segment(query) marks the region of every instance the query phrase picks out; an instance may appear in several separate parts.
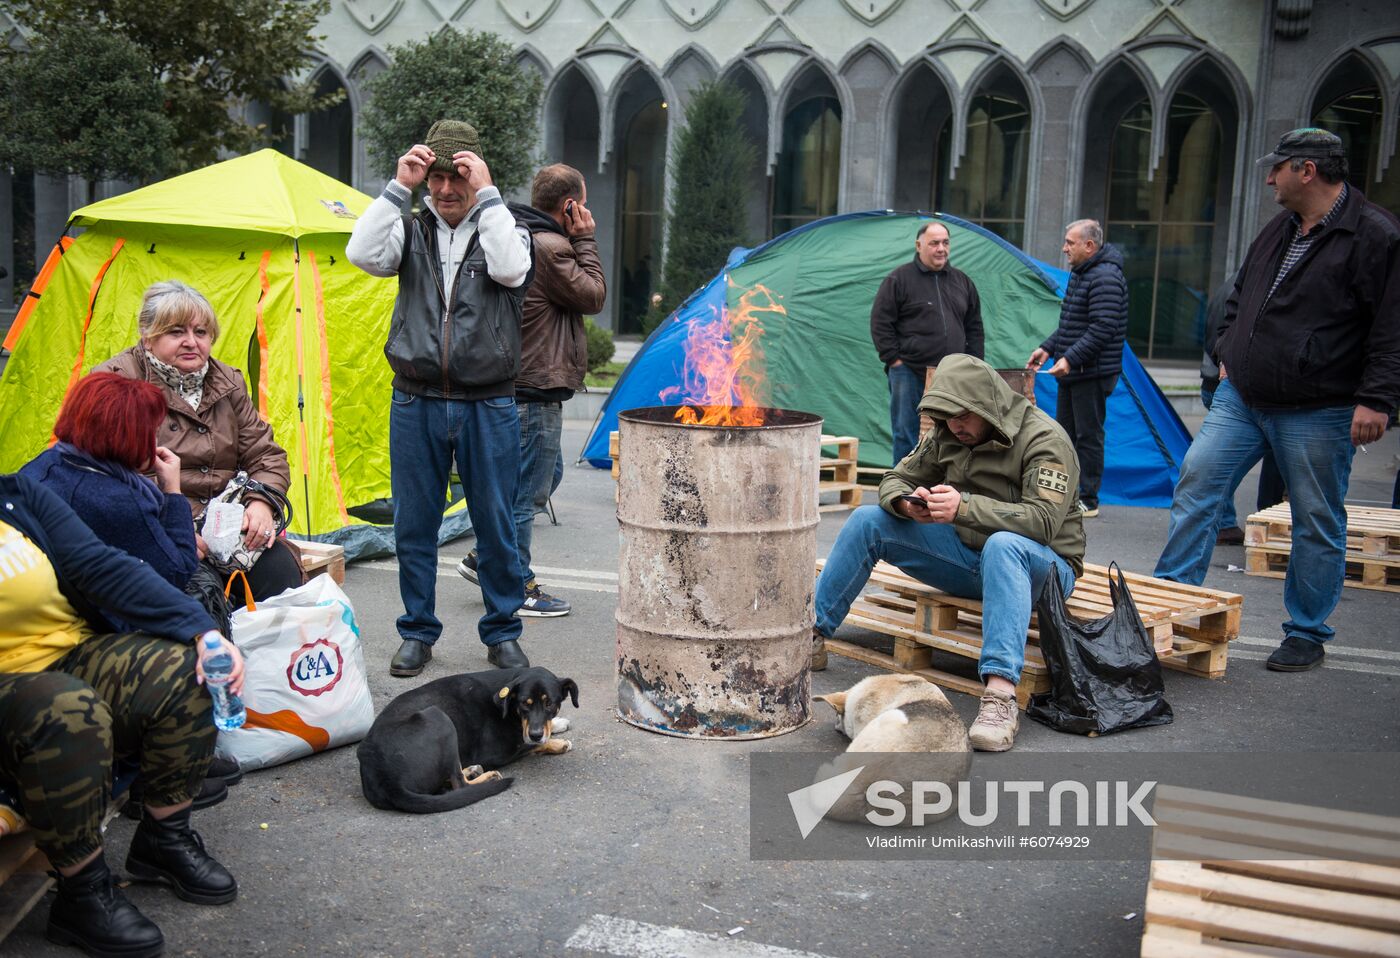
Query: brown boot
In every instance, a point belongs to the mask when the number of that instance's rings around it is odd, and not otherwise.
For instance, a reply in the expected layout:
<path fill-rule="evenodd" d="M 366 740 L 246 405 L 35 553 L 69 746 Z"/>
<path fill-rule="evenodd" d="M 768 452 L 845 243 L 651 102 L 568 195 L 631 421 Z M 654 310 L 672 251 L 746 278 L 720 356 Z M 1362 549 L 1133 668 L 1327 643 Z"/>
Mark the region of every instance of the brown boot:
<path fill-rule="evenodd" d="M 821 671 L 827 668 L 828 661 L 825 643 L 826 638 L 814 627 L 812 631 L 813 644 L 810 665 L 811 671 Z"/>
<path fill-rule="evenodd" d="M 1019 723 L 1019 710 L 1015 695 L 986 689 L 981 699 L 978 715 L 969 730 L 969 739 L 974 749 L 981 751 L 1001 752 L 1012 748 Z"/>

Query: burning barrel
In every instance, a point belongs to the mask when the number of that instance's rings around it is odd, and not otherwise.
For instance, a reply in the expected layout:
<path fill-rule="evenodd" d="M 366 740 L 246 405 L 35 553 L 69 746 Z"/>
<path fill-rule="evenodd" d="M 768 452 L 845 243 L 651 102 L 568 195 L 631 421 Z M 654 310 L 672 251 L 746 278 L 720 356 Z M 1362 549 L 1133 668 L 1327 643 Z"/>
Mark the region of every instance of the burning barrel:
<path fill-rule="evenodd" d="M 810 708 L 810 663 L 817 525 L 820 418 L 806 412 L 748 407 L 756 426 L 690 425 L 677 421 L 678 406 L 632 409 L 619 414 L 620 461 L 618 515 L 621 532 L 617 621 L 618 712 L 625 721 L 645 729 L 678 736 L 739 739 L 767 737 L 797 729 L 808 721 Z"/>

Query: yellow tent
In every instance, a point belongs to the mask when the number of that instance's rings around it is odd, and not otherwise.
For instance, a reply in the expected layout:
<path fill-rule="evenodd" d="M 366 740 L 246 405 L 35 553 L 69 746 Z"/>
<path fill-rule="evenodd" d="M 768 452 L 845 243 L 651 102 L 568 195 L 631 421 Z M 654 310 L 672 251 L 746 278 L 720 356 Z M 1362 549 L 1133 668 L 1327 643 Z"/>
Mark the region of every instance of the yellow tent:
<path fill-rule="evenodd" d="M 55 247 L 58 261 L 16 342 L 0 385 L 0 473 L 13 471 L 44 449 L 65 393 L 78 376 L 137 341 L 136 316 L 142 292 L 154 281 L 178 278 L 208 296 L 222 327 L 213 356 L 244 371 L 256 406 L 291 459 L 294 533 L 338 540 L 354 521 L 346 509 L 389 496 L 388 413 L 391 374 L 381 353 L 396 291 L 395 281 L 372 278 L 350 264 L 343 253 L 348 235 L 371 198 L 271 149 L 200 169 L 75 211 L 69 226 L 86 228 L 66 249 Z"/>

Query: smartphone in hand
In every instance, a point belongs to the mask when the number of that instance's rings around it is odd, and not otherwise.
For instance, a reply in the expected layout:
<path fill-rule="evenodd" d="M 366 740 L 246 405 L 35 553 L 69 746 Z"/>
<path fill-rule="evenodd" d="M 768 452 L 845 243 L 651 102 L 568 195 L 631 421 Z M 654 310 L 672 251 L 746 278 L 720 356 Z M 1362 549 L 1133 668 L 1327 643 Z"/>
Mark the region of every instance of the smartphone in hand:
<path fill-rule="evenodd" d="M 900 495 L 898 499 L 908 503 L 917 508 L 926 511 L 928 510 L 928 503 L 924 498 L 916 495 Z"/>

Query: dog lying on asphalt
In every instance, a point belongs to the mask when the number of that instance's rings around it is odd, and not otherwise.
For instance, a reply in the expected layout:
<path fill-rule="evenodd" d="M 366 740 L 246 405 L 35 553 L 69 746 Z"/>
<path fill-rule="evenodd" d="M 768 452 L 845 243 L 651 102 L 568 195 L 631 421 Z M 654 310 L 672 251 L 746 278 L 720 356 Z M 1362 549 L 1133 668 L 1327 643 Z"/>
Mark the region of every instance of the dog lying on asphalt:
<path fill-rule="evenodd" d="M 952 813 L 956 803 L 956 783 L 966 777 L 973 759 L 966 728 L 939 687 L 917 676 L 905 674 L 883 674 L 867 677 L 845 692 L 814 696 L 814 701 L 825 701 L 837 712 L 837 728 L 851 740 L 846 753 L 823 766 L 815 780 L 822 781 L 860 766 L 865 766 L 827 813 L 832 819 L 861 822 L 872 808 L 865 797 L 868 785 L 885 779 L 904 785 L 898 798 L 906 808 L 905 824 L 911 824 L 912 781 L 942 781 L 953 787 L 955 803 L 943 814 L 925 816 L 925 822 L 936 821 Z M 921 753 L 926 757 L 914 758 L 909 753 Z"/>
<path fill-rule="evenodd" d="M 531 753 L 562 754 L 572 749 L 571 743 L 551 736 L 568 729 L 568 720 L 556 717 L 566 697 L 578 708 L 578 685 L 571 679 L 560 679 L 545 668 L 494 670 L 443 677 L 397 696 L 379 714 L 357 750 L 364 796 L 376 808 L 422 814 L 441 812 L 464 807 L 508 789 L 513 782 L 497 770 Z"/>

